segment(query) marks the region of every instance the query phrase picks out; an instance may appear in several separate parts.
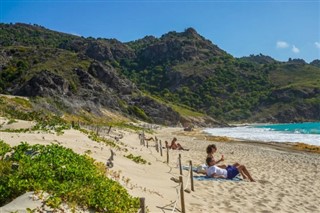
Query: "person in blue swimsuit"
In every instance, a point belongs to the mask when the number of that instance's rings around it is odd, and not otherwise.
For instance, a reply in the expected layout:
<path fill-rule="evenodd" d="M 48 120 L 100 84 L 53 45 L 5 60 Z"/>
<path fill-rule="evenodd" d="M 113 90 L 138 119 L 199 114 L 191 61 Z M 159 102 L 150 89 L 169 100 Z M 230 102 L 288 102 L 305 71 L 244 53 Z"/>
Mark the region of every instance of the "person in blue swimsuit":
<path fill-rule="evenodd" d="M 252 182 L 256 182 L 254 180 L 244 165 L 240 165 L 234 166 L 229 165 L 225 168 L 221 168 L 215 165 L 215 160 L 211 157 L 207 157 L 206 162 L 208 166 L 208 167 L 206 170 L 207 176 L 212 177 L 219 178 L 232 179 L 238 175 L 239 173 L 242 175 L 243 179 L 248 179 Z"/>

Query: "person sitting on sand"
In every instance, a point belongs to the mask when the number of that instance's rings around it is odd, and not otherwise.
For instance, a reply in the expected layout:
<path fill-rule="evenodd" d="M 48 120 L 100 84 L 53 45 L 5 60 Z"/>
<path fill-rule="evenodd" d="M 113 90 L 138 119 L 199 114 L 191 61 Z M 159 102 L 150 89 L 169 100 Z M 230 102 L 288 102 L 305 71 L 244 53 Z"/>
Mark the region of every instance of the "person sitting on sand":
<path fill-rule="evenodd" d="M 217 148 L 215 144 L 209 144 L 206 149 L 207 157 L 211 157 L 214 161 L 214 165 L 216 165 L 220 168 L 225 169 L 227 166 L 223 164 L 221 165 L 217 165 L 219 163 L 222 161 L 224 161 L 224 156 L 222 155 L 221 159 L 217 161 L 214 160 L 214 156 L 213 155 L 217 150 Z M 208 165 L 206 164 L 202 164 L 197 167 L 197 172 L 199 173 L 206 174 L 206 170 L 208 167 Z M 240 164 L 236 162 L 231 166 L 239 166 Z"/>
<path fill-rule="evenodd" d="M 214 154 L 217 150 L 217 148 L 215 144 L 211 144 L 209 145 L 208 145 L 206 149 L 207 157 L 207 158 L 210 157 L 214 160 L 214 163 L 215 165 L 223 161 L 224 161 L 224 156 L 222 155 L 220 160 L 216 161 L 215 162 L 214 155 Z M 216 165 L 221 168 L 226 168 L 226 165 Z"/>
<path fill-rule="evenodd" d="M 166 147 L 167 148 L 175 150 L 183 150 L 187 151 L 190 149 L 186 149 L 182 147 L 179 143 L 176 143 L 177 139 L 175 136 L 172 141 L 170 146 L 169 146 L 167 141 L 165 141 Z"/>
<path fill-rule="evenodd" d="M 208 166 L 208 167 L 206 170 L 206 172 L 207 176 L 217 178 L 233 179 L 235 177 L 240 173 L 242 175 L 243 179 L 248 179 L 252 182 L 255 182 L 248 171 L 244 165 L 233 166 L 229 165 L 224 169 L 219 167 L 215 165 L 215 162 L 213 158 L 211 157 L 207 157 L 206 162 Z"/>
<path fill-rule="evenodd" d="M 219 163 L 223 161 L 224 161 L 224 156 L 222 155 L 220 160 L 216 161 L 215 160 L 213 155 L 217 150 L 217 148 L 215 144 L 212 144 L 208 145 L 206 149 L 207 157 L 207 158 L 210 157 L 213 159 L 214 163 L 214 165 L 216 165 L 220 168 L 224 168 L 223 169 L 227 167 L 227 166 L 223 164 L 224 165 L 217 165 Z M 202 164 L 197 167 L 197 172 L 199 173 L 206 174 L 206 171 L 209 166 L 206 164 Z M 239 164 L 237 163 L 236 163 L 232 166 L 236 166 Z"/>

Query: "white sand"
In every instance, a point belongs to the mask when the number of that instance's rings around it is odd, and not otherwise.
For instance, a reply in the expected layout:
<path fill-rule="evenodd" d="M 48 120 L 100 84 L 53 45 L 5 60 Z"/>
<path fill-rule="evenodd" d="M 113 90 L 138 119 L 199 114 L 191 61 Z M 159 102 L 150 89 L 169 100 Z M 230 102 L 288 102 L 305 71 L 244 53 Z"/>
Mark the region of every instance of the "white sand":
<path fill-rule="evenodd" d="M 237 162 L 244 164 L 257 182 L 245 182 L 206 180 L 202 181 L 194 180 L 194 192 L 184 193 L 185 207 L 186 212 L 320 212 L 320 155 L 303 152 L 297 152 L 256 143 L 222 142 L 216 142 L 218 149 L 215 159 L 219 159 L 222 153 L 225 158 L 224 164 L 230 164 Z M 190 151 L 169 150 L 169 164 L 166 163 L 167 158 L 165 149 L 162 156 L 156 151 L 154 142 L 149 141 L 149 148 L 141 145 L 137 133 L 127 131 L 112 129 L 111 136 L 121 135 L 125 136 L 118 142 L 121 146 L 125 145 L 129 152 L 115 151 L 114 162 L 114 167 L 107 172 L 110 177 L 120 182 L 128 191 L 131 195 L 145 198 L 146 205 L 149 212 L 178 212 L 182 209 L 179 195 L 180 185 L 170 180 L 171 177 L 179 178 L 178 157 L 180 153 L 182 165 L 189 165 L 189 159 L 196 165 L 204 163 L 206 154 L 205 149 L 208 144 L 215 143 L 207 140 L 196 132 L 183 132 L 181 128 L 164 128 L 159 130 L 153 135 L 148 134 L 147 136 L 157 136 L 164 145 L 165 140 L 171 141 L 173 137 L 177 137 L 182 146 L 190 149 Z M 16 133 L 0 132 L 0 139 L 13 146 L 18 144 L 22 141 L 26 141 L 31 144 L 43 144 L 58 143 L 73 150 L 78 153 L 82 154 L 88 150 L 92 152 L 91 156 L 98 161 L 105 163 L 110 156 L 110 148 L 90 140 L 87 136 L 74 130 L 70 130 L 61 135 L 42 133 Z M 129 154 L 143 157 L 149 164 L 138 164 L 124 157 Z M 190 179 L 188 171 L 183 170 L 184 188 L 190 189 Z M 10 128 L 19 128 L 22 124 L 24 129 L 28 124 L 19 122 L 9 125 L 3 125 L 1 129 Z M 16 203 L 16 210 L 27 208 L 32 201 L 24 199 L 28 201 Z M 0 212 L 9 212 L 7 206 L 13 207 L 12 204 L 0 208 Z M 6 121 L 0 119 L 0 124 Z"/>

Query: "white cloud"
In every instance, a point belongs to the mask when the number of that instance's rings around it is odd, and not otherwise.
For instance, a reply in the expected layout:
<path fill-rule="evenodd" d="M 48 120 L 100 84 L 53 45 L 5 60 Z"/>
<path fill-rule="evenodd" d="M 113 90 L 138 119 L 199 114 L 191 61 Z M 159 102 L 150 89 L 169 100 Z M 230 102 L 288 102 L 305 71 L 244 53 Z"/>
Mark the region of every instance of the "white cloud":
<path fill-rule="evenodd" d="M 288 48 L 289 46 L 290 45 L 286 42 L 284 41 L 277 41 L 276 46 L 278 48 Z"/>
<path fill-rule="evenodd" d="M 316 42 L 314 43 L 316 47 L 316 48 L 320 49 L 320 42 Z"/>
<path fill-rule="evenodd" d="M 299 53 L 300 51 L 294 44 L 292 47 L 292 52 L 295 53 Z"/>

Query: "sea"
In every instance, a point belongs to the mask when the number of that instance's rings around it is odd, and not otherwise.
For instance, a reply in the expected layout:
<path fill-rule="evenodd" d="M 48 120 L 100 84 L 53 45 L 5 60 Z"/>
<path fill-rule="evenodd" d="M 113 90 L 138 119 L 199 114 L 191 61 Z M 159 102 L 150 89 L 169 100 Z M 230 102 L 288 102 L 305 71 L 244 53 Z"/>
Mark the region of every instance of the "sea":
<path fill-rule="evenodd" d="M 320 146 L 320 122 L 306 122 L 304 123 L 294 123 L 272 124 L 261 124 L 239 125 L 235 127 L 215 128 L 208 128 L 203 131 L 207 133 L 216 136 L 225 136 L 234 138 L 242 140 L 254 141 L 273 142 L 299 142 L 312 145 Z"/>

